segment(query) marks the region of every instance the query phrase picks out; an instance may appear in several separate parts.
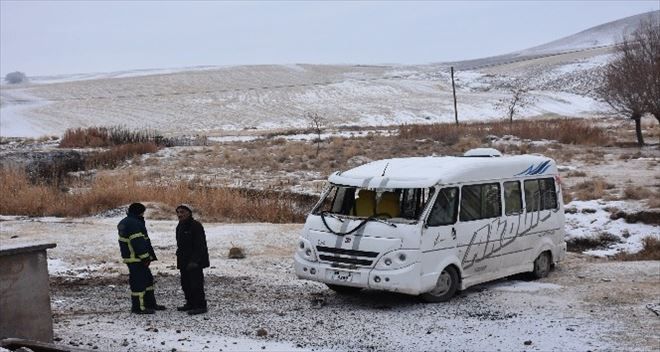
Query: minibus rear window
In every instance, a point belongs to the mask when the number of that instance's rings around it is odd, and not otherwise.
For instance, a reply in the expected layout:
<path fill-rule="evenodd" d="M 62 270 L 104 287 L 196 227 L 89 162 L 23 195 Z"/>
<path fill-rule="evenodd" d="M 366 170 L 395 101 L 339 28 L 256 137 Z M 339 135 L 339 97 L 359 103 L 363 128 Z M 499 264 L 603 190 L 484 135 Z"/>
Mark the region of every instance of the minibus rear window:
<path fill-rule="evenodd" d="M 535 211 L 553 209 L 557 209 L 557 196 L 553 178 L 542 178 L 544 179 L 525 180 L 524 183 L 526 208 L 527 212 L 531 212 Z"/>

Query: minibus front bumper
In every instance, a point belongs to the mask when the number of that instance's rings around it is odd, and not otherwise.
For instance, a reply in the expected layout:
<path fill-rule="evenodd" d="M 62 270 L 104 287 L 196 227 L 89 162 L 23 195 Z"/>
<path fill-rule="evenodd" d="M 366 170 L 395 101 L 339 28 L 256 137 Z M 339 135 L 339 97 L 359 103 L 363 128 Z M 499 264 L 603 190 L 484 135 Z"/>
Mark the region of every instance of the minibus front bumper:
<path fill-rule="evenodd" d="M 333 285 L 367 288 L 416 295 L 421 294 L 420 290 L 421 266 L 418 262 L 414 262 L 407 266 L 400 268 L 389 270 L 385 270 L 370 268 L 358 268 L 350 269 L 335 267 L 328 263 L 324 263 L 317 261 L 310 261 L 301 257 L 297 252 L 294 256 L 294 266 L 296 274 L 300 279 L 305 279 Z"/>

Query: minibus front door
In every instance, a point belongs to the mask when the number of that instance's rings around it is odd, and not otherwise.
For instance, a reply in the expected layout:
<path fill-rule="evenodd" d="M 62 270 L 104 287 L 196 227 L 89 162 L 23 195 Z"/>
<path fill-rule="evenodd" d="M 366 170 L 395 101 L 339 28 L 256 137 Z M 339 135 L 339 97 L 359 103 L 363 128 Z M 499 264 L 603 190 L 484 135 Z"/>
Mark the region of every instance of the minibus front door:
<path fill-rule="evenodd" d="M 423 273 L 431 273 L 443 269 L 437 267 L 438 263 L 443 260 L 445 256 L 451 254 L 455 255 L 457 239 L 457 233 L 455 227 L 458 209 L 459 190 L 457 186 L 440 189 L 423 228 L 420 246 L 422 253 Z"/>

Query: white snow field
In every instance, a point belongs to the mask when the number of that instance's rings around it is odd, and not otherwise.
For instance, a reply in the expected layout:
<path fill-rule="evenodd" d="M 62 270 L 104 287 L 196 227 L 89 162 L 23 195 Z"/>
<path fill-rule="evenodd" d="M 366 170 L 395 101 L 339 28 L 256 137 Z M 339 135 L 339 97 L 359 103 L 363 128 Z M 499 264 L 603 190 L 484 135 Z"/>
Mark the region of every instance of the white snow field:
<path fill-rule="evenodd" d="M 147 226 L 159 260 L 151 265 L 156 277 L 156 293 L 159 301 L 170 309 L 151 316 L 131 315 L 126 266 L 119 261 L 115 229 L 120 217 L 75 219 L 0 217 L 0 240 L 4 243 L 43 241 L 57 243 L 57 247 L 48 251 L 56 341 L 60 344 L 116 351 L 221 351 L 359 350 L 364 351 L 450 351 L 463 350 L 486 351 L 570 351 L 605 350 L 649 351 L 660 341 L 660 319 L 646 306 L 656 303 L 660 293 L 658 282 L 659 262 L 619 262 L 593 261 L 572 253 L 543 280 L 529 281 L 525 278 L 512 278 L 484 284 L 466 290 L 447 303 L 427 304 L 411 296 L 366 290 L 356 295 L 337 295 L 319 283 L 297 280 L 293 272 L 292 257 L 302 225 L 246 224 L 205 224 L 212 266 L 206 270 L 206 291 L 210 310 L 208 314 L 191 317 L 173 308 L 184 301 L 175 264 L 175 221 L 151 221 L 147 211 Z M 247 258 L 240 260 L 226 259 L 231 244 L 244 248 Z M 257 335 L 260 329 L 266 330 L 266 336 Z"/>
<path fill-rule="evenodd" d="M 611 59 L 611 44 L 619 40 L 623 30 L 630 31 L 644 18 L 660 15 L 660 10 L 614 21 L 529 50 L 496 57 L 461 62 L 406 66 L 402 65 L 315 65 L 309 64 L 207 67 L 75 75 L 67 77 L 36 78 L 32 83 L 0 86 L 0 136 L 61 135 L 67 128 L 78 127 L 122 125 L 132 128 L 155 129 L 165 134 L 217 134 L 248 129 L 266 130 L 280 128 L 306 127 L 305 112 L 314 111 L 328 118 L 330 125 L 382 125 L 454 121 L 449 65 L 457 67 L 459 120 L 501 119 L 503 113 L 495 110 L 494 105 L 500 99 L 508 95 L 506 87 L 524 81 L 532 90 L 538 102 L 523 112 L 522 116 L 557 114 L 568 116 L 590 116 L 604 113 L 608 108 L 595 99 L 592 90 L 598 71 Z M 23 104 L 21 110 L 13 106 Z"/>

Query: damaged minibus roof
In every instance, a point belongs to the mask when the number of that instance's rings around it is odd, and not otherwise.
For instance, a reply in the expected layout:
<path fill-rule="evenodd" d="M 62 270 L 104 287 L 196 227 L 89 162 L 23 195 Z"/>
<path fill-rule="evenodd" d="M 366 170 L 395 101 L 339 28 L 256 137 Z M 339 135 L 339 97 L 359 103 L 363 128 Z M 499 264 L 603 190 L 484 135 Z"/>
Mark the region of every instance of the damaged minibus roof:
<path fill-rule="evenodd" d="M 427 188 L 435 185 L 505 179 L 516 177 L 551 175 L 557 174 L 556 163 L 550 158 L 539 155 L 520 155 L 519 156 L 487 157 L 419 157 L 386 159 L 369 163 L 344 172 L 336 172 L 329 177 L 329 182 L 341 185 L 375 189 L 380 188 Z"/>

